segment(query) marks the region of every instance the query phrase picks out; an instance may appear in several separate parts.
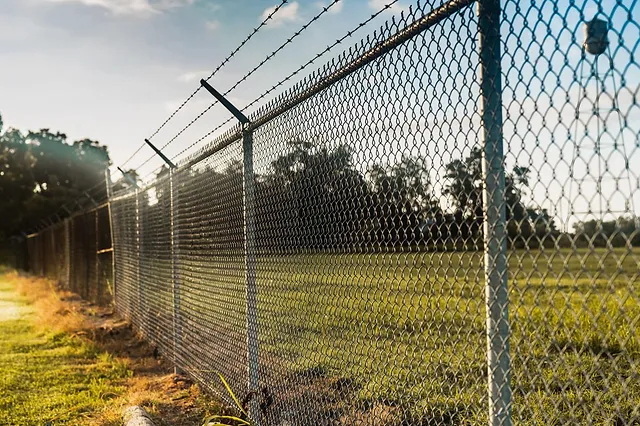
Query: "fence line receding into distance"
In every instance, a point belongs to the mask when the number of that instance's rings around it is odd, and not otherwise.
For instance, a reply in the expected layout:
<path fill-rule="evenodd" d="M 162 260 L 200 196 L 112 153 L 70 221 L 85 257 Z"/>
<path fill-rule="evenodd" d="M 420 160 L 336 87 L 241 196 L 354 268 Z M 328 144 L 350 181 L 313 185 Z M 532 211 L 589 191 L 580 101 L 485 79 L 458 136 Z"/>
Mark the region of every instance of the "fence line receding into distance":
<path fill-rule="evenodd" d="M 640 422 L 639 253 L 638 206 L 640 199 L 638 173 L 640 125 L 637 4 L 628 0 L 592 7 L 586 2 L 554 4 L 490 0 L 455 0 L 433 5 L 419 2 L 256 111 L 233 111 L 242 120 L 190 155 L 170 159 L 150 183 L 106 179 L 110 201 L 30 236 L 28 243 L 30 271 L 53 278 L 96 302 L 109 301 L 181 371 L 228 399 L 218 373 L 249 403 L 251 420 L 259 425 L 636 424 Z"/>

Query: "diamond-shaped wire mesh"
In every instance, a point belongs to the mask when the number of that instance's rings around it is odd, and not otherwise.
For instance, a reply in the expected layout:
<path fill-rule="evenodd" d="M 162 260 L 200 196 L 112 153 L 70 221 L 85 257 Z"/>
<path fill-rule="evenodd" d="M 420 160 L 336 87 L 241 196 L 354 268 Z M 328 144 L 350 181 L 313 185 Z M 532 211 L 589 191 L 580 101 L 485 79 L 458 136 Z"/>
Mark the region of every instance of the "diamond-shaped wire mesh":
<path fill-rule="evenodd" d="M 28 265 L 31 272 L 51 279 L 57 282 L 61 287 L 77 293 L 85 299 L 98 304 L 107 305 L 113 302 L 113 267 L 109 208 L 106 204 L 75 215 L 36 234 L 30 235 L 27 241 Z"/>
<path fill-rule="evenodd" d="M 503 95 L 505 158 L 506 166 L 526 166 L 526 189 L 517 194 L 526 210 L 515 205 L 509 223 L 509 268 L 511 343 L 513 366 L 514 421 L 525 422 L 535 419 L 553 424 L 635 424 L 640 422 L 638 320 L 640 312 L 638 301 L 638 204 L 640 197 L 637 167 L 640 127 L 638 101 L 638 9 L 635 1 L 568 3 L 562 7 L 542 1 L 525 5 L 507 1 L 503 11 Z M 605 32 L 598 32 L 598 25 L 604 24 Z"/>
<path fill-rule="evenodd" d="M 142 188 L 129 187 L 110 197 L 114 252 L 111 258 L 107 209 L 76 216 L 27 240 L 31 271 L 65 280 L 69 288 L 96 299 L 113 262 L 115 307 L 181 370 L 234 404 L 217 375 L 221 374 L 247 406 L 254 422 L 261 425 L 636 424 L 640 421 L 640 345 L 638 337 L 639 185 L 637 168 L 640 127 L 638 46 L 640 38 L 637 2 L 529 2 L 484 0 L 447 2 L 440 6 L 420 2 L 253 114 L 245 127 L 234 127 Z"/>

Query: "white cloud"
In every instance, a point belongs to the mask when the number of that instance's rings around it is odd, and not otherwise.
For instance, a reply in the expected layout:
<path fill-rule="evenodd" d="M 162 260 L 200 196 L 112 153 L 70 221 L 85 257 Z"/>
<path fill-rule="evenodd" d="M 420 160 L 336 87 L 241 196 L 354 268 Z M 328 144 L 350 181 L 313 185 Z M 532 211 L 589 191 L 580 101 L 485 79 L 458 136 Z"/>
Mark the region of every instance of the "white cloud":
<path fill-rule="evenodd" d="M 344 5 L 344 1 L 346 0 L 340 0 L 329 9 L 329 13 L 336 14 L 340 13 L 342 10 Z"/>
<path fill-rule="evenodd" d="M 216 20 L 210 20 L 205 23 L 205 25 L 206 29 L 210 31 L 214 31 L 218 29 L 220 26 L 220 21 Z"/>
<path fill-rule="evenodd" d="M 180 7 L 191 5 L 196 0 L 44 0 L 51 3 L 74 3 L 81 4 L 86 6 L 103 8 L 116 15 L 147 16 L 153 14 Z"/>
<path fill-rule="evenodd" d="M 368 0 L 368 4 L 370 8 L 376 11 L 383 9 L 384 7 L 392 2 L 392 0 Z M 397 2 L 388 9 L 389 12 L 394 13 L 399 13 L 403 11 L 408 9 L 408 7 Z"/>
<path fill-rule="evenodd" d="M 288 22 L 296 22 L 300 20 L 299 11 L 299 5 L 296 1 L 287 5 L 282 6 L 272 17 L 268 22 L 268 26 L 274 27 L 278 27 Z M 276 8 L 276 6 L 274 6 L 264 10 L 260 18 L 262 20 L 266 19 Z"/>
<path fill-rule="evenodd" d="M 206 77 L 210 72 L 211 71 L 202 70 L 198 71 L 195 71 L 187 72 L 183 74 L 178 77 L 178 81 L 188 83 Z"/>

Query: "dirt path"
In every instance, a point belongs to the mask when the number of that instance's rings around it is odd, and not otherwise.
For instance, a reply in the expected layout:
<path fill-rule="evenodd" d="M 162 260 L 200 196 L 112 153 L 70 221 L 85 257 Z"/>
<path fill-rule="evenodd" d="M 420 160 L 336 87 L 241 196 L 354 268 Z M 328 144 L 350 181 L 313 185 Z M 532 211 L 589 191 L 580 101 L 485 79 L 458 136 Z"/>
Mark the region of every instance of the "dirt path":
<path fill-rule="evenodd" d="M 32 313 L 32 309 L 26 306 L 24 302 L 20 302 L 17 294 L 13 291 L 4 289 L 6 285 L 0 284 L 0 322 L 22 319 L 26 319 L 27 315 Z"/>

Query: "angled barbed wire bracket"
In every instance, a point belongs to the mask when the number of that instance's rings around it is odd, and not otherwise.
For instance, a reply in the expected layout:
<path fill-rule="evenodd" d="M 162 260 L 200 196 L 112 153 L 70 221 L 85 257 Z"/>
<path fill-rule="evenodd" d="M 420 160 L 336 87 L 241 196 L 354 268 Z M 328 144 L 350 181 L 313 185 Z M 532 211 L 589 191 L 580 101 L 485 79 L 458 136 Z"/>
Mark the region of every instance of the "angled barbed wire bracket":
<path fill-rule="evenodd" d="M 210 93 L 226 108 L 243 124 L 248 124 L 249 122 L 248 118 L 239 110 L 232 104 L 221 94 L 217 91 L 205 80 L 201 78 L 200 82 L 203 87 Z"/>
<path fill-rule="evenodd" d="M 243 205 L 244 227 L 245 280 L 246 302 L 247 355 L 248 367 L 247 387 L 251 393 L 259 390 L 259 352 L 257 287 L 256 282 L 256 265 L 257 261 L 256 246 L 255 195 L 255 177 L 253 163 L 253 131 L 250 127 L 250 120 L 240 111 L 203 79 L 199 82 L 208 91 L 238 119 L 242 125 L 243 165 Z M 248 411 L 254 425 L 261 426 L 258 402 L 255 398 L 249 402 Z"/>
<path fill-rule="evenodd" d="M 120 171 L 127 182 L 136 188 L 138 188 L 137 182 L 129 176 L 127 172 L 126 172 L 118 166 L 117 165 L 117 169 Z"/>
<path fill-rule="evenodd" d="M 87 191 L 83 191 L 85 192 L 83 193 L 91 202 L 94 206 L 95 207 L 99 206 L 98 205 L 98 203 L 89 195 Z"/>
<path fill-rule="evenodd" d="M 161 157 L 164 162 L 172 169 L 176 169 L 176 165 L 168 158 L 158 149 L 147 139 L 144 139 L 145 143 L 151 147 L 157 155 Z"/>

